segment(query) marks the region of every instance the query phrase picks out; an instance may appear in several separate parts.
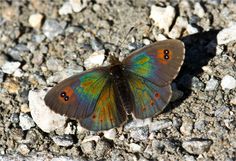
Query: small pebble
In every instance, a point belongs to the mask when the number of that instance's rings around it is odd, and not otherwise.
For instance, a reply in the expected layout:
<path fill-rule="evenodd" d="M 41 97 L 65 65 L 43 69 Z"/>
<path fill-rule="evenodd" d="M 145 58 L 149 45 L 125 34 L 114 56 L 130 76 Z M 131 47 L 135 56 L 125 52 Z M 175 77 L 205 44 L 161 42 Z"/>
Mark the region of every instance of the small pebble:
<path fill-rule="evenodd" d="M 149 17 L 154 20 L 155 25 L 159 27 L 160 29 L 164 29 L 165 33 L 168 33 L 169 31 L 169 29 L 173 22 L 175 17 L 175 8 L 171 6 L 167 6 L 166 8 L 160 7 L 158 7 L 154 5 L 152 7 L 151 5 L 151 9 L 150 16 Z"/>
<path fill-rule="evenodd" d="M 135 128 L 140 127 L 144 127 L 150 124 L 151 124 L 151 118 L 146 118 L 148 119 L 135 119 L 130 122 L 126 124 L 125 123 L 124 130 L 127 131 L 131 131 L 129 130 Z"/>
<path fill-rule="evenodd" d="M 148 137 L 148 128 L 146 125 L 145 127 L 141 127 L 132 129 L 130 131 L 130 137 L 134 139 L 136 141 L 146 140 Z"/>
<path fill-rule="evenodd" d="M 191 89 L 197 91 L 203 88 L 204 86 L 203 82 L 200 81 L 199 78 L 198 78 L 194 76 L 192 79 L 191 84 Z"/>
<path fill-rule="evenodd" d="M 236 40 L 236 24 L 232 26 L 231 26 L 220 31 L 217 35 L 217 42 L 219 45 L 226 44 L 227 44 L 231 42 L 235 42 Z"/>
<path fill-rule="evenodd" d="M 21 52 L 15 48 L 11 48 L 8 50 L 8 54 L 11 55 L 9 56 L 13 58 L 13 60 L 18 61 L 22 61 Z"/>
<path fill-rule="evenodd" d="M 87 136 L 83 139 L 82 143 L 93 141 L 98 142 L 100 140 L 100 136 L 95 136 L 97 135 L 93 136 Z"/>
<path fill-rule="evenodd" d="M 0 83 L 2 83 L 4 78 L 4 74 L 2 70 L 0 70 Z"/>
<path fill-rule="evenodd" d="M 207 91 L 212 91 L 216 90 L 219 84 L 218 80 L 217 80 L 213 78 L 212 78 L 208 81 L 207 81 L 205 89 Z"/>
<path fill-rule="evenodd" d="M 183 118 L 182 126 L 180 128 L 181 133 L 184 135 L 190 135 L 192 133 L 193 127 L 193 123 L 191 119 L 189 118 Z"/>
<path fill-rule="evenodd" d="M 9 92 L 9 93 L 14 94 L 18 94 L 20 89 L 20 86 L 18 81 L 13 79 L 6 79 L 3 84 L 3 88 Z"/>
<path fill-rule="evenodd" d="M 94 51 L 99 51 L 103 49 L 103 44 L 100 39 L 99 39 L 95 37 L 96 38 L 92 38 L 90 41 L 91 46 Z"/>
<path fill-rule="evenodd" d="M 205 14 L 204 8 L 203 8 L 199 2 L 197 2 L 196 4 L 195 2 L 194 8 L 194 12 L 198 17 L 203 18 Z"/>
<path fill-rule="evenodd" d="M 105 131 L 104 132 L 104 137 L 110 140 L 114 140 L 116 138 L 117 132 L 115 128 Z"/>
<path fill-rule="evenodd" d="M 67 147 L 73 145 L 73 139 L 71 135 L 63 135 L 61 136 L 53 136 L 52 138 L 53 140 L 57 145 Z"/>
<path fill-rule="evenodd" d="M 70 3 L 74 12 L 79 12 L 83 10 L 83 9 L 87 7 L 87 1 L 89 0 L 69 0 Z"/>
<path fill-rule="evenodd" d="M 188 152 L 192 154 L 198 154 L 198 155 L 208 151 L 213 142 L 211 140 L 205 139 L 190 139 L 192 140 L 185 141 L 182 143 L 182 147 Z"/>
<path fill-rule="evenodd" d="M 8 63 L 7 59 L 8 60 L 7 56 L 2 54 L 0 54 L 0 69 L 7 61 Z"/>
<path fill-rule="evenodd" d="M 196 158 L 195 160 L 194 156 L 186 154 L 186 155 L 183 156 L 184 161 L 196 161 Z"/>
<path fill-rule="evenodd" d="M 225 75 L 222 79 L 221 82 L 221 86 L 223 90 L 227 90 L 228 88 L 228 90 L 233 89 L 236 87 L 236 79 L 233 77 L 229 75 Z"/>
<path fill-rule="evenodd" d="M 32 37 L 32 40 L 38 43 L 40 43 L 45 40 L 46 36 L 41 34 L 39 35 L 35 35 L 35 33 Z"/>
<path fill-rule="evenodd" d="M 26 144 L 20 144 L 17 149 L 17 151 L 21 154 L 25 156 L 29 154 L 30 150 Z"/>
<path fill-rule="evenodd" d="M 174 26 L 170 32 L 169 31 L 168 36 L 172 38 L 172 39 L 176 39 L 180 37 L 183 31 L 183 30 L 187 28 L 188 22 L 186 18 L 184 17 L 179 16 L 178 18 L 177 16 L 176 22 Z"/>
<path fill-rule="evenodd" d="M 22 77 L 23 75 L 23 74 L 22 70 L 18 68 L 18 70 L 17 68 L 13 74 L 14 77 Z"/>
<path fill-rule="evenodd" d="M 199 32 L 197 28 L 194 27 L 190 24 L 188 24 L 186 29 L 189 35 L 190 34 L 195 34 Z"/>
<path fill-rule="evenodd" d="M 130 150 L 134 153 L 143 151 L 142 150 L 142 147 L 139 145 L 135 143 L 132 143 L 130 144 L 129 145 Z"/>
<path fill-rule="evenodd" d="M 81 145 L 81 149 L 83 152 L 84 153 L 88 155 L 94 153 L 95 151 L 95 145 L 94 141 L 90 141 L 88 142 L 82 143 Z"/>
<path fill-rule="evenodd" d="M 19 114 L 17 113 L 13 113 L 10 118 L 11 122 L 14 123 L 19 123 L 20 119 L 19 121 Z"/>
<path fill-rule="evenodd" d="M 43 54 L 39 53 L 37 53 L 33 55 L 32 63 L 35 65 L 41 65 L 43 62 Z"/>
<path fill-rule="evenodd" d="M 71 122 L 69 122 L 64 130 L 65 135 L 66 134 L 70 134 L 75 135 L 76 134 L 76 130 L 77 130 L 75 125 Z"/>
<path fill-rule="evenodd" d="M 70 2 L 64 2 L 63 6 L 59 9 L 59 14 L 61 15 L 65 15 L 70 14 L 74 11 L 72 11 L 72 7 Z"/>
<path fill-rule="evenodd" d="M 234 97 L 234 98 L 230 100 L 230 104 L 235 105 L 236 105 L 236 97 Z"/>
<path fill-rule="evenodd" d="M 149 126 L 149 130 L 152 132 L 158 131 L 164 129 L 168 128 L 172 126 L 172 122 L 169 120 L 159 120 L 161 121 L 156 121 L 152 122 Z"/>
<path fill-rule="evenodd" d="M 30 128 L 35 126 L 35 124 L 33 120 L 29 115 L 24 113 L 20 113 L 19 119 L 20 121 L 19 125 L 20 125 L 23 130 L 29 130 Z"/>
<path fill-rule="evenodd" d="M 6 62 L 2 67 L 2 71 L 7 74 L 12 74 L 20 67 L 21 63 L 19 62 Z"/>
<path fill-rule="evenodd" d="M 105 50 L 99 50 L 101 51 L 97 51 L 92 54 L 84 61 L 84 65 L 86 69 L 90 69 L 94 67 L 96 67 L 102 65 L 103 62 L 105 58 Z"/>
<path fill-rule="evenodd" d="M 39 13 L 34 14 L 30 15 L 29 19 L 29 23 L 31 26 L 32 27 L 35 29 L 40 29 L 41 25 L 42 25 L 43 15 Z"/>
<path fill-rule="evenodd" d="M 107 155 L 107 154 L 111 149 L 111 145 L 107 142 L 105 141 L 101 141 L 101 140 L 97 142 L 95 150 L 96 151 L 96 155 L 99 157 L 102 157 Z"/>
<path fill-rule="evenodd" d="M 46 65 L 48 69 L 48 70 L 53 71 L 59 71 L 63 70 L 63 62 L 60 60 L 53 57 L 51 57 L 47 60 Z"/>
<path fill-rule="evenodd" d="M 57 21 L 55 20 L 47 19 L 44 24 L 43 27 L 43 32 L 46 37 L 50 40 L 52 40 L 52 39 L 60 34 L 62 34 L 64 30 L 63 26 Z"/>

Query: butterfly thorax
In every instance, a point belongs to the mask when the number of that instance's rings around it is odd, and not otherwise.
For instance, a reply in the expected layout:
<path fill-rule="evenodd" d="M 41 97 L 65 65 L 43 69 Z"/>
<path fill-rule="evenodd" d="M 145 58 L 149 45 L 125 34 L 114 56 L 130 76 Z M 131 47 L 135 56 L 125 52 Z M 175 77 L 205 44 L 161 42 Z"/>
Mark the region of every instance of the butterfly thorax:
<path fill-rule="evenodd" d="M 132 95 L 128 81 L 128 77 L 127 74 L 124 69 L 122 65 L 123 64 L 117 64 L 119 65 L 115 65 L 111 66 L 110 71 L 111 79 L 113 82 L 113 87 L 117 94 L 119 98 L 119 100 L 124 108 L 125 108 L 127 113 L 130 114 L 132 111 L 134 103 L 133 102 L 133 95 Z"/>

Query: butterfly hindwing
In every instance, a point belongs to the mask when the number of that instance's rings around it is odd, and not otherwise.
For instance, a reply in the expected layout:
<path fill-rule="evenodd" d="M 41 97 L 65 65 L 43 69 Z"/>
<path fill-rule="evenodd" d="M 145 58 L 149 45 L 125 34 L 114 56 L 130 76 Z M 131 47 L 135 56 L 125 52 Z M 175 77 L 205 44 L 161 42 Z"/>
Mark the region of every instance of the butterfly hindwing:
<path fill-rule="evenodd" d="M 161 86 L 165 86 L 171 83 L 171 82 L 177 75 L 183 62 L 184 56 L 184 46 L 182 42 L 178 40 L 165 40 L 163 41 L 157 42 L 134 52 L 129 55 L 123 62 L 125 70 L 127 70 L 149 80 L 157 85 Z"/>
<path fill-rule="evenodd" d="M 142 119 L 154 116 L 154 115 L 162 112 L 165 107 L 168 103 L 171 97 L 171 89 L 170 85 L 168 85 L 164 87 L 159 87 L 151 82 L 151 81 L 145 79 L 130 72 L 128 81 L 130 86 L 131 91 L 133 94 L 135 105 L 133 111 L 134 117 Z"/>
<path fill-rule="evenodd" d="M 112 128 L 117 127 L 124 123 L 126 120 L 126 114 L 125 110 L 121 104 L 120 99 L 117 94 L 115 90 L 113 82 L 109 81 L 108 81 L 102 91 L 100 95 L 93 113 L 88 117 L 80 120 L 80 124 L 87 129 L 95 131 L 103 130 L 107 130 Z"/>
<path fill-rule="evenodd" d="M 71 117 L 79 119 L 84 118 L 90 116 L 92 112 L 93 112 L 100 94 L 106 83 L 108 79 L 107 68 L 103 67 L 99 68 L 84 72 L 78 75 L 73 76 L 61 82 L 50 90 L 47 94 L 44 99 L 47 106 L 48 106 L 54 111 L 57 113 Z"/>

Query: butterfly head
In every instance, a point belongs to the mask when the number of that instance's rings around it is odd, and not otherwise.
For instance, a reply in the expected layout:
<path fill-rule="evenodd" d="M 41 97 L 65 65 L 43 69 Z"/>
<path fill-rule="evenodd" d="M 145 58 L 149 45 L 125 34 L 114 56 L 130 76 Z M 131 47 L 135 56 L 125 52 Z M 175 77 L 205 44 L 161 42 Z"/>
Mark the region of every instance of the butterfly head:
<path fill-rule="evenodd" d="M 121 64 L 121 63 L 118 57 L 117 58 L 114 54 L 110 54 L 108 60 L 109 58 L 109 63 L 112 65 L 117 65 Z"/>

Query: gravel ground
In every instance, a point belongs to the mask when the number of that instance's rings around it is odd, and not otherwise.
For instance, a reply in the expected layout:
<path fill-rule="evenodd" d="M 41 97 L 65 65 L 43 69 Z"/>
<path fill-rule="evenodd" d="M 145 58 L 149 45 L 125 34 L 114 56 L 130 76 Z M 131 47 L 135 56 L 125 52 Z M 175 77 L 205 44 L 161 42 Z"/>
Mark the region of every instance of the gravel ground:
<path fill-rule="evenodd" d="M 108 0 L 74 0 L 49 2 L 45 0 L 0 0 L 0 123 L 0 160 L 52 160 L 56 161 L 67 160 L 137 160 L 141 161 L 150 160 L 222 160 L 231 161 L 236 160 L 236 64 L 236 2 L 231 0 L 198 0 L 194 1 L 182 0 L 165 1 L 143 0 L 136 1 Z M 45 107 L 43 100 L 46 90 L 67 77 L 93 67 L 107 64 L 106 58 L 109 53 L 115 51 L 117 44 L 120 49 L 120 60 L 132 51 L 146 45 L 166 38 L 179 39 L 185 43 L 186 51 L 186 56 L 183 67 L 173 84 L 174 93 L 172 101 L 161 115 L 143 120 L 130 119 L 123 127 L 102 132 L 92 132 L 81 128 L 78 122 L 53 113 Z M 135 27 L 121 45 L 131 27 Z"/>

